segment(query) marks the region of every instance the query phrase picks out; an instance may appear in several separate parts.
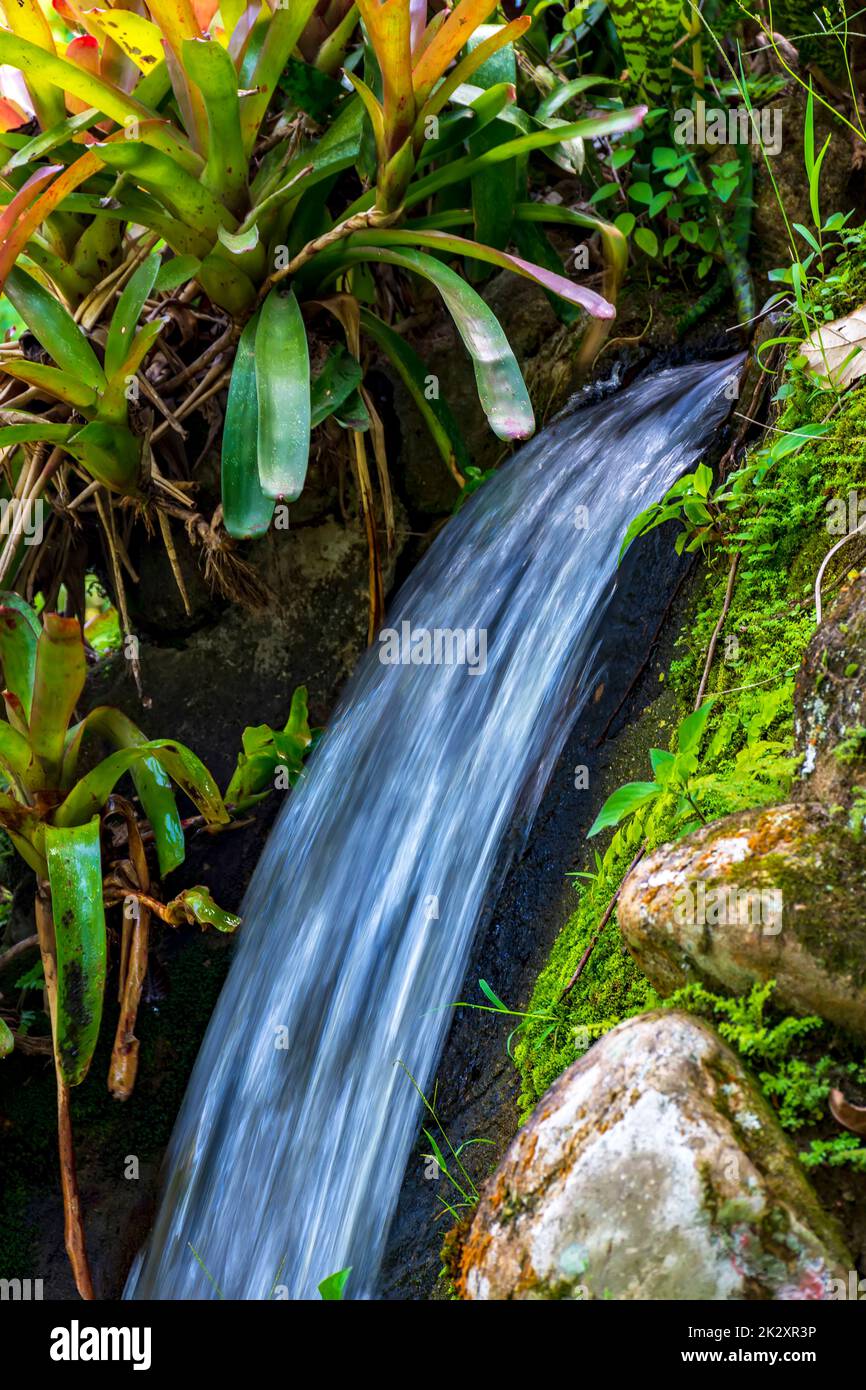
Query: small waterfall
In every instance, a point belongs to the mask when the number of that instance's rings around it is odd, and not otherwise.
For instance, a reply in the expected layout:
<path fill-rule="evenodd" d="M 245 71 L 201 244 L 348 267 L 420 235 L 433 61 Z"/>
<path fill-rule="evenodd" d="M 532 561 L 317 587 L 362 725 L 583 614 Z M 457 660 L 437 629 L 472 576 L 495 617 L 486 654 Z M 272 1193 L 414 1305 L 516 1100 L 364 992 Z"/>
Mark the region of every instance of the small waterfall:
<path fill-rule="evenodd" d="M 294 1298 L 315 1298 L 319 1280 L 351 1264 L 350 1297 L 373 1297 L 386 1235 L 418 1126 L 418 1098 L 398 1060 L 426 1087 L 434 1074 L 500 844 L 517 811 L 532 815 L 564 741 L 594 684 L 597 636 L 615 580 L 618 547 L 628 522 L 694 461 L 730 408 L 723 389 L 741 360 L 666 369 L 545 429 L 492 478 L 445 528 L 394 601 L 390 629 L 364 657 L 307 771 L 280 814 L 247 893 L 238 950 L 202 1046 L 167 1155 L 162 1196 L 152 1237 L 128 1280 L 127 1298 L 209 1299 L 218 1295 L 194 1251 L 226 1298 L 267 1299 L 279 1284 Z"/>

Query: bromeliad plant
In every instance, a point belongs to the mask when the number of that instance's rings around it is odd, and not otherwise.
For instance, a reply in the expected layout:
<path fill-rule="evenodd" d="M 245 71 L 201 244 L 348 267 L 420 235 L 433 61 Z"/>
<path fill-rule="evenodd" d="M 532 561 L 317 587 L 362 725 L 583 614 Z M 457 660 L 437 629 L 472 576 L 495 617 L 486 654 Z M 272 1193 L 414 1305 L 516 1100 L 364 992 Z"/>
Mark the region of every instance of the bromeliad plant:
<path fill-rule="evenodd" d="M 481 402 L 493 430 L 504 439 L 524 438 L 534 429 L 533 411 L 516 361 L 496 317 L 465 278 L 507 268 L 604 323 L 614 317 L 613 297 L 624 266 L 624 238 L 593 216 L 529 201 L 526 160 L 537 149 L 561 159 L 587 142 L 636 128 L 646 111 L 642 106 L 566 123 L 549 108 L 528 117 L 516 107 L 516 46 L 531 19 L 491 24 L 497 0 L 463 0 L 428 17 L 426 0 L 289 0 L 278 5 L 151 0 L 145 13 L 55 0 L 72 40 L 64 56 L 37 0 L 5 4 L 8 29 L 0 30 L 0 61 L 23 76 L 40 129 L 34 137 L 7 130 L 5 245 L 0 254 L 0 281 L 49 360 L 28 363 L 16 348 L 0 364 L 28 388 L 0 439 L 15 451 L 9 471 L 17 500 L 61 477 L 64 499 L 79 476 L 113 542 L 104 489 L 158 508 L 161 517 L 179 516 L 208 549 L 219 549 L 218 527 L 200 525 L 152 445 L 183 432 L 182 420 L 230 382 L 222 446 L 222 523 L 232 539 L 254 538 L 268 530 L 277 500 L 296 500 L 305 484 L 312 429 L 330 414 L 352 434 L 350 455 L 371 551 L 371 625 L 381 604 L 377 533 L 364 433 L 371 435 L 389 540 L 394 526 L 381 424 L 361 378 L 362 338 L 390 358 L 424 415 L 440 453 L 456 475 L 465 457 L 458 431 L 419 359 L 391 322 L 395 271 L 422 278 L 438 289 L 472 360 Z M 605 297 L 559 274 L 533 230 L 544 220 L 601 231 L 606 256 Z M 215 338 L 190 362 L 160 325 L 189 316 L 219 326 Z M 149 438 L 125 400 L 140 389 L 163 417 Z M 335 322 L 344 339 L 323 354 L 312 326 Z M 508 251 L 509 240 L 542 247 L 542 265 Z M 16 552 L 10 541 L 0 559 L 0 578 L 11 571 Z M 49 410 L 17 412 L 39 399 Z M 453 231 L 467 222 L 480 240 Z"/>
<path fill-rule="evenodd" d="M 184 832 L 171 782 L 189 797 L 208 827 L 227 825 L 230 816 L 210 772 L 188 748 L 172 740 L 150 740 L 118 709 L 100 706 L 73 723 L 85 681 L 85 649 L 78 620 L 47 612 L 42 619 L 14 593 L 0 594 L 0 660 L 3 668 L 5 719 L 0 719 L 0 823 L 17 851 L 37 875 L 36 918 L 54 1055 L 66 1245 L 80 1294 L 93 1297 L 76 1178 L 70 1112 L 70 1090 L 86 1078 L 99 1036 L 106 979 L 108 943 L 105 906 L 123 904 L 119 960 L 120 1013 L 109 1069 L 109 1091 L 121 1101 L 132 1093 L 139 1049 L 134 1029 L 147 966 L 150 916 L 155 913 L 171 925 L 190 920 L 231 932 L 240 920 L 218 908 L 204 887 L 191 887 L 167 904 L 152 893 L 144 836 L 152 837 L 161 877 L 184 861 Z M 83 775 L 78 766 L 83 745 L 95 735 L 115 749 Z M 140 804 L 140 815 L 114 788 L 129 772 Z"/>

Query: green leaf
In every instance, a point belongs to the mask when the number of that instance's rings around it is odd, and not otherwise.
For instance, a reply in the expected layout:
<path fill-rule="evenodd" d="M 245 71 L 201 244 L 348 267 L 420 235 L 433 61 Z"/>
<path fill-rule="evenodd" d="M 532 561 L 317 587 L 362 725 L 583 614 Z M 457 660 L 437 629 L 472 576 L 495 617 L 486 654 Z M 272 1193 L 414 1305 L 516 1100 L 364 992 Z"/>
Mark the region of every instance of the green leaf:
<path fill-rule="evenodd" d="M 688 755 L 696 753 L 703 737 L 706 724 L 712 709 L 713 699 L 704 703 L 680 724 L 677 737 L 680 753 Z"/>
<path fill-rule="evenodd" d="M 78 377 L 43 364 L 13 358 L 0 364 L 0 371 L 31 386 L 37 387 L 76 409 L 85 412 L 93 409 L 97 399 L 96 392 L 91 388 L 81 383 Z"/>
<path fill-rule="evenodd" d="M 140 315 L 147 299 L 153 291 L 160 265 L 160 254 L 155 252 L 148 256 L 133 274 L 121 294 L 111 319 L 105 346 L 105 375 L 110 378 L 120 370 L 128 354 Z"/>
<path fill-rule="evenodd" d="M 363 371 L 359 362 L 339 343 L 331 348 L 321 370 L 311 383 L 311 427 L 315 428 L 341 407 L 360 384 L 363 378 Z"/>
<path fill-rule="evenodd" d="M 14 1050 L 14 1036 L 4 1020 L 0 1017 L 0 1058 L 7 1056 Z"/>
<path fill-rule="evenodd" d="M 351 1266 L 327 1276 L 318 1286 L 318 1290 L 323 1300 L 328 1301 L 343 1301 L 345 1288 L 352 1270 Z"/>
<path fill-rule="evenodd" d="M 88 823 L 72 828 L 45 827 L 45 846 L 56 944 L 57 982 L 55 1048 L 61 1075 L 68 1085 L 77 1086 L 86 1076 L 98 1038 L 102 1012 L 106 970 L 106 935 L 103 900 L 99 818 L 95 816 Z"/>
<path fill-rule="evenodd" d="M 156 758 L 144 758 L 131 764 L 129 770 L 144 813 L 153 831 L 160 873 L 163 878 L 182 862 L 185 856 L 185 838 L 170 779 Z M 69 787 L 75 775 L 81 745 L 87 733 L 96 733 L 118 749 L 139 747 L 148 744 L 147 736 L 125 715 L 115 707 L 99 706 L 90 712 L 68 735 L 64 754 L 62 782 L 64 788 Z"/>
<path fill-rule="evenodd" d="M 105 386 L 104 373 L 85 335 L 59 300 L 24 270 L 16 266 L 10 271 L 5 284 L 5 293 L 30 330 L 59 367 L 97 392 Z"/>
<path fill-rule="evenodd" d="M 86 668 L 81 629 L 77 619 L 62 617 L 54 613 L 46 613 L 43 618 L 42 631 L 37 642 L 30 727 L 30 737 L 33 750 L 44 766 L 49 785 L 59 786 L 67 729 L 85 684 Z"/>
<path fill-rule="evenodd" d="M 635 782 L 627 784 L 615 791 L 605 802 L 588 833 L 588 838 L 592 837 L 604 829 L 618 824 L 624 819 L 642 806 L 654 800 L 662 790 L 661 786 L 654 782 Z"/>
<path fill-rule="evenodd" d="M 638 227 L 634 234 L 634 240 L 637 246 L 649 256 L 655 259 L 658 255 L 658 241 L 656 235 L 651 229 L 644 227 Z"/>
<path fill-rule="evenodd" d="M 181 891 L 179 895 L 166 905 L 165 909 L 167 918 L 171 923 L 178 925 L 184 922 L 201 925 L 203 928 L 209 925 L 224 933 L 233 933 L 241 924 L 241 918 L 220 908 L 214 901 L 208 889 L 200 884 Z"/>
<path fill-rule="evenodd" d="M 141 442 L 125 425 L 96 420 L 71 434 L 66 441 L 67 451 L 81 461 L 94 478 L 122 494 L 133 495 L 137 492 L 141 458 Z"/>
<path fill-rule="evenodd" d="M 305 481 L 308 462 L 311 421 L 309 354 L 305 329 L 298 302 L 293 292 L 284 293 L 274 287 L 261 308 L 255 340 L 255 371 L 258 400 L 258 472 L 262 491 L 269 497 L 294 502 L 300 495 Z"/>
<path fill-rule="evenodd" d="M 226 801 L 237 809 L 246 809 L 274 789 L 276 771 L 279 766 L 286 770 L 290 787 L 294 785 L 303 772 L 303 760 L 312 742 L 312 734 L 309 728 L 306 687 L 298 687 L 294 692 L 287 722 L 282 731 L 275 731 L 267 725 L 246 727 L 242 736 L 243 751 L 238 755 L 236 766 L 225 795 Z"/>
<path fill-rule="evenodd" d="M 462 340 L 472 358 L 480 402 L 493 431 L 502 439 L 527 438 L 534 430 L 534 415 L 520 370 L 498 320 L 480 296 L 454 271 L 427 255 L 407 248 L 399 250 L 380 247 L 349 248 L 340 257 L 347 263 L 369 260 L 396 265 L 421 275 L 431 281 L 439 291 L 456 325 Z"/>
<path fill-rule="evenodd" d="M 65 444 L 74 432 L 75 426 L 56 424 L 49 422 L 35 422 L 31 424 L 22 424 L 0 427 L 0 447 L 6 448 L 17 444 L 33 442 L 44 442 L 56 444 Z"/>
<path fill-rule="evenodd" d="M 60 827 L 79 824 L 101 810 L 122 775 L 144 761 L 155 760 L 188 796 L 209 824 L 225 824 L 230 820 L 217 786 L 207 768 L 187 747 L 173 740 L 152 740 L 143 744 L 125 748 L 108 756 L 95 768 L 77 782 L 54 814 L 54 823 Z"/>
<path fill-rule="evenodd" d="M 182 43 L 183 62 L 186 71 L 202 94 L 208 121 L 208 156 L 202 182 L 238 214 L 247 201 L 247 176 L 248 164 L 242 139 L 238 90 L 238 76 L 232 59 L 227 51 L 215 38 L 187 38 Z"/>
<path fill-rule="evenodd" d="M 170 259 L 162 262 L 154 284 L 153 290 L 167 292 L 173 290 L 184 284 L 195 277 L 201 263 L 199 259 L 192 255 L 176 255 Z"/>
<path fill-rule="evenodd" d="M 223 433 L 221 461 L 221 492 L 225 527 L 234 539 L 247 539 L 264 535 L 269 528 L 275 505 L 274 500 L 265 496 L 260 485 L 258 469 L 258 400 L 256 382 L 255 345 L 258 317 L 257 313 L 246 324 L 238 344 L 228 395 Z"/>
<path fill-rule="evenodd" d="M 505 1012 L 509 1012 L 507 1007 L 503 1001 L 497 996 L 489 984 L 484 979 L 479 979 L 478 984 L 482 992 L 494 1007 Z"/>
<path fill-rule="evenodd" d="M 32 610 L 25 612 L 21 609 L 29 608 L 23 601 L 13 602 L 18 596 L 0 592 L 0 661 L 2 665 L 5 688 L 13 693 L 21 703 L 26 719 L 30 719 L 37 646 L 40 628 Z"/>

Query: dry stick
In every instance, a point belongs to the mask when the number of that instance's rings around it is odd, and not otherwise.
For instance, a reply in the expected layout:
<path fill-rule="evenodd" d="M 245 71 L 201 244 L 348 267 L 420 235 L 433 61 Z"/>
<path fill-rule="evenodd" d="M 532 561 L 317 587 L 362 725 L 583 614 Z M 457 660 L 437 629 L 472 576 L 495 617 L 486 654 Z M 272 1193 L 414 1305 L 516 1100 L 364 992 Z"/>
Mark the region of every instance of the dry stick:
<path fill-rule="evenodd" d="M 15 944 L 0 955 L 0 971 L 4 970 L 20 955 L 29 949 L 39 945 L 39 936 L 35 934 Z"/>
<path fill-rule="evenodd" d="M 629 866 L 619 886 L 611 899 L 594 935 L 583 954 L 574 973 L 557 1000 L 559 1002 L 566 998 L 581 976 L 594 948 L 611 917 L 615 908 L 624 885 L 631 872 L 641 860 L 647 848 L 645 841 L 639 849 Z"/>
<path fill-rule="evenodd" d="M 161 390 L 166 394 L 173 392 L 212 361 L 222 350 L 230 345 L 240 333 L 236 325 L 231 324 L 220 337 L 215 340 L 193 363 L 186 367 L 168 382 L 161 383 Z"/>
<path fill-rule="evenodd" d="M 180 421 L 219 390 L 230 380 L 231 370 L 226 371 L 222 362 L 217 362 L 209 371 L 180 408 L 175 412 L 175 421 Z M 169 427 L 169 421 L 164 421 L 155 428 L 151 436 L 151 443 L 156 442 L 166 431 Z"/>
<path fill-rule="evenodd" d="M 57 1047 L 57 985 L 55 932 L 51 908 L 50 885 L 41 879 L 36 887 L 35 914 L 45 978 L 45 989 L 52 1029 L 57 1095 L 58 1135 L 64 1215 L 65 1244 L 78 1291 L 83 1300 L 93 1300 L 94 1294 L 87 1256 L 83 1221 L 77 1180 L 69 1097 L 69 1087 L 61 1073 Z"/>
<path fill-rule="evenodd" d="M 866 526 L 866 521 L 863 521 L 854 531 L 850 532 L 839 541 L 828 551 L 823 560 L 816 578 L 815 591 L 816 624 L 820 626 L 823 614 L 821 589 L 824 575 L 830 560 L 845 544 L 857 535 L 861 534 Z"/>
<path fill-rule="evenodd" d="M 32 483 L 29 480 L 35 470 L 35 464 L 31 467 L 27 484 L 27 495 L 17 499 L 20 505 L 16 507 L 14 519 L 10 532 L 0 556 L 0 582 L 4 580 L 14 561 L 17 548 L 25 529 L 28 508 L 39 499 L 47 483 L 60 466 L 64 456 L 62 448 L 58 446 L 53 449 L 40 473 Z"/>
<path fill-rule="evenodd" d="M 315 255 L 360 230 L 377 228 L 381 229 L 392 225 L 403 213 L 402 206 L 394 212 L 384 213 L 375 208 L 356 214 L 340 223 L 324 234 L 308 242 L 286 266 L 276 271 L 267 278 L 260 289 L 258 297 L 259 303 L 265 298 L 273 286 L 287 277 L 294 275 L 303 265 Z"/>
<path fill-rule="evenodd" d="M 699 709 L 703 701 L 719 637 L 730 607 L 734 585 L 741 555 L 739 551 L 734 554 L 731 562 L 723 606 L 712 635 L 694 709 Z"/>
<path fill-rule="evenodd" d="M 139 1043 L 134 1031 L 147 969 L 150 926 L 150 910 L 140 902 L 133 904 L 131 896 L 123 905 L 123 966 L 120 987 L 120 1010 L 109 1069 L 108 1090 L 115 1099 L 127 1100 L 133 1091 L 138 1067 Z M 150 877 L 140 831 L 131 806 L 117 797 L 115 805 L 126 820 L 131 867 L 138 887 L 145 893 L 150 889 Z"/>

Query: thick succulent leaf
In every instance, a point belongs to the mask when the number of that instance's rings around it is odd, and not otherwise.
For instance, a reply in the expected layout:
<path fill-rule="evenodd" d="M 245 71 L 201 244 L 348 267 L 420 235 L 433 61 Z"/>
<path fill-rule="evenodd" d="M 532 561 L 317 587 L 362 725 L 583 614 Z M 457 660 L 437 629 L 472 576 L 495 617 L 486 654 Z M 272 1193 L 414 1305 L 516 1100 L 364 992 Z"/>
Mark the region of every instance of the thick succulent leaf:
<path fill-rule="evenodd" d="M 237 539 L 248 539 L 263 535 L 268 531 L 276 502 L 264 494 L 259 481 L 258 464 L 258 400 L 256 382 L 255 345 L 258 314 L 246 323 L 237 348 L 228 395 L 223 433 L 221 461 L 221 488 L 224 522 L 229 535 Z"/>
<path fill-rule="evenodd" d="M 34 624 L 32 611 L 25 613 L 23 600 L 13 606 L 9 599 L 18 597 L 0 592 L 0 662 L 2 666 L 5 688 L 18 698 L 28 722 L 30 717 L 37 644 L 40 629 L 38 623 Z"/>
<path fill-rule="evenodd" d="M 120 295 L 110 323 L 105 346 L 105 375 L 110 377 L 117 373 L 128 354 L 142 310 L 148 297 L 153 291 L 161 259 L 159 253 L 151 253 L 134 273 Z"/>
<path fill-rule="evenodd" d="M 311 422 L 309 354 L 305 328 L 298 303 L 293 292 L 284 293 L 274 287 L 267 297 L 260 312 L 255 341 L 256 384 L 258 399 L 258 472 L 262 490 L 269 497 L 295 501 L 302 491 L 307 471 Z"/>
<path fill-rule="evenodd" d="M 102 1012 L 106 971 L 106 933 L 103 900 L 99 818 L 95 817 L 87 823 L 73 828 L 45 827 L 45 845 L 55 933 L 57 974 L 56 1015 L 54 1022 L 54 1044 L 61 1075 L 69 1086 L 78 1085 L 86 1076 L 98 1038 Z"/>
<path fill-rule="evenodd" d="M 132 763 L 129 770 L 144 813 L 152 828 L 157 852 L 160 874 L 164 877 L 182 862 L 185 856 L 185 837 L 170 778 L 156 758 L 146 757 Z M 66 743 L 63 766 L 62 786 L 67 789 L 74 778 L 83 738 L 89 733 L 97 733 L 117 749 L 137 748 L 149 743 L 146 736 L 120 709 L 101 705 L 93 710 L 71 730 Z"/>
<path fill-rule="evenodd" d="M 484 246 L 465 238 L 442 231 L 417 231 L 411 227 L 400 231 L 388 230 L 357 234 L 347 239 L 345 245 L 350 248 L 369 244 L 375 240 L 377 244 L 387 246 L 420 246 L 487 262 L 500 268 L 510 270 L 584 309 L 595 318 L 613 319 L 616 312 L 614 306 L 594 291 L 576 284 L 562 276 L 507 252 Z"/>
<path fill-rule="evenodd" d="M 155 343 L 167 322 L 167 317 L 148 321 L 133 339 L 125 344 L 126 355 L 110 376 L 107 388 L 103 395 L 99 409 L 99 418 L 116 424 L 124 424 L 127 419 L 127 390 L 130 379 L 135 377 L 145 358 Z M 138 447 L 128 451 L 130 459 L 135 458 L 137 473 Z"/>
<path fill-rule="evenodd" d="M 464 471 L 471 461 L 461 432 L 445 400 L 441 398 L 429 399 L 427 389 L 429 378 L 428 368 L 412 347 L 377 316 L 366 309 L 362 309 L 360 319 L 362 330 L 373 339 L 393 364 L 421 414 L 439 451 L 449 468 Z"/>
<path fill-rule="evenodd" d="M 56 825 L 66 826 L 82 823 L 100 810 L 123 774 L 147 759 L 154 759 L 190 799 L 209 824 L 226 824 L 229 818 L 219 791 L 209 771 L 190 749 L 173 740 L 152 740 L 143 744 L 123 749 L 108 756 L 93 770 L 77 782 L 55 813 L 53 819 Z"/>
<path fill-rule="evenodd" d="M 175 925 L 185 923 L 196 923 L 204 927 L 211 925 L 221 932 L 233 933 L 241 924 L 242 919 L 237 915 L 226 911 L 218 906 L 205 886 L 197 885 L 185 890 L 165 906 L 164 914 L 167 921 Z"/>
<path fill-rule="evenodd" d="M 498 320 L 480 296 L 453 270 L 431 257 L 407 247 L 400 249 L 389 246 L 355 246 L 341 253 L 341 260 L 347 264 L 369 261 L 396 265 L 429 279 L 439 290 L 473 362 L 480 403 L 494 432 L 502 439 L 526 438 L 534 431 L 534 416 L 528 394 L 516 360 Z M 490 252 L 492 257 L 506 254 Z M 447 239 L 462 243 L 461 238 Z"/>
<path fill-rule="evenodd" d="M 43 390 L 51 396 L 85 413 L 93 409 L 97 399 L 95 389 L 81 382 L 78 377 L 43 364 L 30 362 L 24 359 L 8 359 L 0 363 L 0 368 L 4 373 L 29 385 Z"/>
<path fill-rule="evenodd" d="M 37 643 L 30 725 L 30 733 L 33 750 L 42 763 L 50 785 L 59 786 L 66 735 L 76 704 L 83 690 L 86 677 L 86 667 L 81 629 L 78 620 L 50 613 L 44 615 L 42 630 Z"/>
<path fill-rule="evenodd" d="M 77 378 L 96 392 L 106 385 L 104 373 L 85 335 L 59 300 L 23 269 L 16 266 L 9 272 L 4 292 L 28 327 L 61 370 Z"/>

